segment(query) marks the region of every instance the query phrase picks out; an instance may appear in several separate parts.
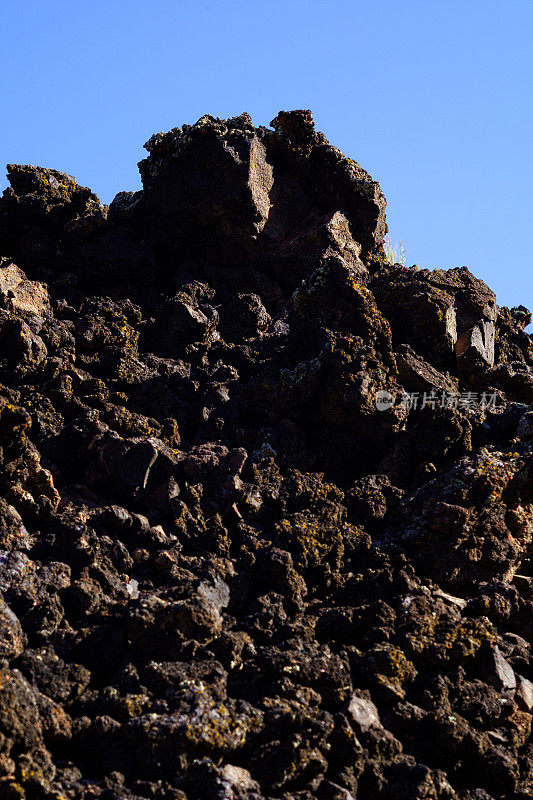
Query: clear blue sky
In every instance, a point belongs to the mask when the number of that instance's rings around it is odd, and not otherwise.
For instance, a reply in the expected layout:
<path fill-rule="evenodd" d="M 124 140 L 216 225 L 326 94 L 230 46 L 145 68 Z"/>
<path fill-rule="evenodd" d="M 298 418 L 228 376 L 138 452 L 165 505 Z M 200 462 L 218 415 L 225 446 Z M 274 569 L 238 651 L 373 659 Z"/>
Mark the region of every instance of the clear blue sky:
<path fill-rule="evenodd" d="M 117 191 L 140 186 L 136 163 L 143 155 L 142 145 L 153 132 L 196 121 L 204 113 L 225 117 L 248 111 L 256 124 L 268 124 L 279 109 L 312 108 L 318 128 L 379 180 L 388 200 L 388 218 L 393 242 L 405 242 L 408 263 L 445 268 L 465 264 L 496 291 L 499 304 L 533 306 L 531 219 L 533 215 L 533 143 L 532 66 L 533 0 L 379 0 L 324 1 L 320 0 L 236 0 L 188 2 L 181 0 L 93 0 L 87 3 L 58 0 L 2 0 L 0 11 L 0 60 L 1 90 L 0 162 L 35 163 L 67 171 L 109 203 Z M 1 169 L 0 187 L 7 185 Z"/>

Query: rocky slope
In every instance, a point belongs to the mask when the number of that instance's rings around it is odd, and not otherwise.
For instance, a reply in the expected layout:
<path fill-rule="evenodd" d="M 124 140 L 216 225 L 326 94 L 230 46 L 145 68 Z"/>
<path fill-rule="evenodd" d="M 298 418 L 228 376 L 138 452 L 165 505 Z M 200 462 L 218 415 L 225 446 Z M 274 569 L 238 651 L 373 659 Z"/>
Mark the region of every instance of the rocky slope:
<path fill-rule="evenodd" d="M 530 739 L 533 704 L 533 354 L 527 308 L 498 308 L 493 292 L 464 267 L 432 271 L 387 264 L 383 249 L 386 204 L 379 185 L 315 131 L 310 112 L 279 112 L 270 129 L 254 127 L 247 114 L 226 121 L 209 117 L 151 138 L 140 166 L 143 191 L 119 193 L 108 208 L 73 179 L 53 169 L 8 165 L 9 186 L 0 201 L 0 791 L 4 798 L 138 800 L 482 800 L 533 797 L 533 745 Z"/>

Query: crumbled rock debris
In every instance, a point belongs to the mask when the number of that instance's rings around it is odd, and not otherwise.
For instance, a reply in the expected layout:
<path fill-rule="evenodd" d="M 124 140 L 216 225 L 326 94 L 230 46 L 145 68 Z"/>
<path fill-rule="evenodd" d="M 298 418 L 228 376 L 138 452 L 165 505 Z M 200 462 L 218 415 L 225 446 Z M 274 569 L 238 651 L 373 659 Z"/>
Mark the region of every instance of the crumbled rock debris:
<path fill-rule="evenodd" d="M 108 208 L 69 175 L 42 167 L 8 165 L 9 186 L 0 200 L 0 797 L 21 800 L 143 800 L 523 800 L 533 796 L 533 657 L 533 353 L 527 308 L 498 308 L 493 292 L 465 267 L 432 271 L 388 264 L 384 254 L 385 200 L 377 182 L 315 130 L 310 111 L 280 112 L 269 128 L 255 127 L 247 114 L 225 120 L 208 117 L 149 139 L 141 166 L 142 191 L 119 193 Z"/>

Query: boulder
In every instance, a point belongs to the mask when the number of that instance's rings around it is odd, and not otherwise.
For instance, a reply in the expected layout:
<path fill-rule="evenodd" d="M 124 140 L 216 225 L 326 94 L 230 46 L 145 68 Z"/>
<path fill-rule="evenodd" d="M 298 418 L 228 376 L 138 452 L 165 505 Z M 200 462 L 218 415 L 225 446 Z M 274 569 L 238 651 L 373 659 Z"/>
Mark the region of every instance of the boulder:
<path fill-rule="evenodd" d="M 390 320 L 394 337 L 398 342 L 410 344 L 424 358 L 438 367 L 450 367 L 455 364 L 460 374 L 465 377 L 493 366 L 495 357 L 495 327 L 498 313 L 494 293 L 481 281 L 473 276 L 465 266 L 448 270 L 420 270 L 396 266 L 378 271 L 371 285 L 379 307 Z"/>
<path fill-rule="evenodd" d="M 5 259 L 0 259 L 0 293 L 1 303 L 4 308 L 10 308 L 16 313 L 32 314 L 44 317 L 49 316 L 51 312 L 50 301 L 46 284 L 36 281 L 30 281 L 20 268 Z"/>

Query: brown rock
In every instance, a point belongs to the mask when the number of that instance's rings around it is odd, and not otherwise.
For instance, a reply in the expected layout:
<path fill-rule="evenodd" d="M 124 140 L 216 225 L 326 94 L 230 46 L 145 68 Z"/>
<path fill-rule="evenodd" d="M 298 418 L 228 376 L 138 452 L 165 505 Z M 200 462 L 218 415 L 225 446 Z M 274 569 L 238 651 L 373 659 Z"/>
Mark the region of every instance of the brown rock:
<path fill-rule="evenodd" d="M 46 285 L 40 282 L 28 280 L 20 268 L 5 259 L 0 259 L 0 295 L 3 306 L 12 308 L 17 313 L 29 313 L 47 317 L 51 312 L 50 301 Z"/>

